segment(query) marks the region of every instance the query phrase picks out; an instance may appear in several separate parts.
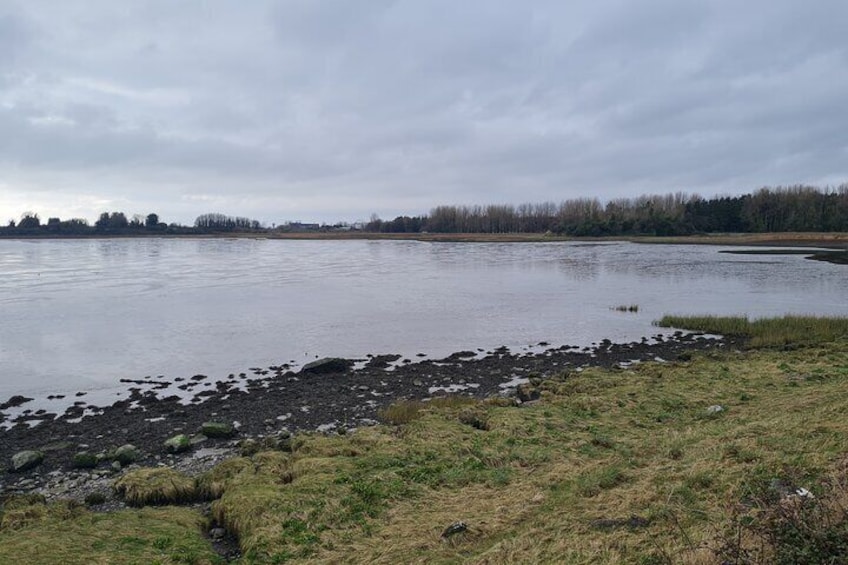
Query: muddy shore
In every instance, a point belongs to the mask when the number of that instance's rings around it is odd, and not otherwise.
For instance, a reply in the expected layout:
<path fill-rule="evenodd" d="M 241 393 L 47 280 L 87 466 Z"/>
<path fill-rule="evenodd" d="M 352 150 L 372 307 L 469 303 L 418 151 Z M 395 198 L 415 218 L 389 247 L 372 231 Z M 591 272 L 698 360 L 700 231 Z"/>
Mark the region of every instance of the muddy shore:
<path fill-rule="evenodd" d="M 625 368 L 635 362 L 653 361 L 674 362 L 696 351 L 738 346 L 733 339 L 707 339 L 700 335 L 677 332 L 672 335 L 658 334 L 630 344 L 614 344 L 605 340 L 591 348 L 568 346 L 549 348 L 543 342 L 536 352 L 520 354 L 503 348 L 486 352 L 458 352 L 444 359 L 417 361 L 391 356 L 371 357 L 350 368 L 326 368 L 327 372 L 290 371 L 286 366 L 256 368 L 218 381 L 202 375 L 166 380 L 129 382 L 130 397 L 94 411 L 81 400 L 60 415 L 26 412 L 11 420 L 9 429 L 0 430 L 0 494 L 38 492 L 50 498 L 65 497 L 80 499 L 94 491 L 105 491 L 122 468 L 106 458 L 93 469 L 74 469 L 73 456 L 82 451 L 99 455 L 129 443 L 138 448 L 139 456 L 134 465 L 150 466 L 167 465 L 195 474 L 236 453 L 239 440 L 303 432 L 344 433 L 358 427 L 376 424 L 378 410 L 400 399 L 425 399 L 444 394 L 461 394 L 482 398 L 493 396 L 515 396 L 516 387 L 534 376 L 543 378 L 592 366 Z M 32 470 L 11 473 L 11 455 L 26 450 L 38 450 L 44 454 L 44 461 Z M 212 421 L 233 424 L 237 431 L 234 438 L 207 438 L 199 434 L 202 423 Z M 192 436 L 192 449 L 181 454 L 167 454 L 163 442 L 177 434 Z M 182 398 L 172 393 L 175 388 L 184 394 Z M 193 394 L 185 404 L 185 393 Z"/>

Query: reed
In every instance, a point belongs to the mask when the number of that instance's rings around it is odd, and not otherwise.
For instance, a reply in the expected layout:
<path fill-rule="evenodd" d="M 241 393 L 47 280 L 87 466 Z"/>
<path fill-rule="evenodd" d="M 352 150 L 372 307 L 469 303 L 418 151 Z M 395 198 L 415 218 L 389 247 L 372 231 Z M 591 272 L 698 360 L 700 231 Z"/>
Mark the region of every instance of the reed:
<path fill-rule="evenodd" d="M 829 343 L 848 338 L 848 317 L 829 317 L 788 315 L 781 317 L 753 319 L 737 316 L 688 316 L 668 315 L 653 323 L 658 326 L 675 328 L 731 336 L 739 336 L 749 338 L 750 347 L 772 347 L 805 346 L 817 344 Z"/>

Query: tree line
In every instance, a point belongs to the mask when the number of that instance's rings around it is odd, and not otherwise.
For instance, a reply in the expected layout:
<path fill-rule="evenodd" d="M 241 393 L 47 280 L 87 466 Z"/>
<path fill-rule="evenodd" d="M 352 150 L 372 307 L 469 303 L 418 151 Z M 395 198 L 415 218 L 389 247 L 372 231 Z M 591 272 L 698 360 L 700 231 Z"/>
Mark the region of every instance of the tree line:
<path fill-rule="evenodd" d="M 265 229 L 260 222 L 248 218 L 228 216 L 216 213 L 199 215 L 193 226 L 186 226 L 175 223 L 168 224 L 161 221 L 159 215 L 155 213 L 144 215 L 136 214 L 129 218 L 124 212 L 103 212 L 92 226 L 86 219 L 78 218 L 63 220 L 57 217 L 51 217 L 44 223 L 37 213 L 25 212 L 18 221 L 10 220 L 5 227 L 0 226 L 0 236 L 41 236 L 60 235 L 74 236 L 97 235 L 116 235 L 129 236 L 163 234 L 179 235 L 260 231 Z"/>
<path fill-rule="evenodd" d="M 211 213 L 198 216 L 192 227 L 161 222 L 157 214 L 127 216 L 122 212 L 103 212 L 92 226 L 87 220 L 50 218 L 44 224 L 36 213 L 27 212 L 17 222 L 11 219 L 6 227 L 0 226 L 0 236 L 79 235 L 207 234 L 240 232 L 293 231 L 331 231 L 359 229 L 377 233 L 484 233 L 488 234 L 545 233 L 573 236 L 595 236 L 646 235 L 662 236 L 687 235 L 702 233 L 839 232 L 848 231 L 848 183 L 835 188 L 807 186 L 766 187 L 749 194 L 707 198 L 681 193 L 613 199 L 603 204 L 598 198 L 580 198 L 554 202 L 514 205 L 437 206 L 427 214 L 419 216 L 399 216 L 392 220 L 383 220 L 375 215 L 364 225 L 337 224 L 332 226 L 295 222 L 269 228 L 250 218 Z"/>
<path fill-rule="evenodd" d="M 549 202 L 535 204 L 472 206 L 437 206 L 427 215 L 411 217 L 401 216 L 385 221 L 375 217 L 365 225 L 367 231 L 389 233 L 547 233 L 574 236 L 653 235 L 666 236 L 722 232 L 746 233 L 783 232 L 817 232 L 848 231 L 848 183 L 835 188 L 806 186 L 762 188 L 750 194 L 707 198 L 681 193 L 614 199 L 604 204 L 597 198 L 568 199 L 558 204 Z"/>

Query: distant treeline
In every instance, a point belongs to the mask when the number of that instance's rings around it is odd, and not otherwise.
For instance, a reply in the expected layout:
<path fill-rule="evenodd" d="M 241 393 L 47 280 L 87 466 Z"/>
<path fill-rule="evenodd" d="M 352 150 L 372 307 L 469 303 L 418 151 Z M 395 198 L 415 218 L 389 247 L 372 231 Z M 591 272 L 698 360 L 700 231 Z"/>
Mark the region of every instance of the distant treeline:
<path fill-rule="evenodd" d="M 774 232 L 819 232 L 848 231 L 848 184 L 834 189 L 805 186 L 763 188 L 751 194 L 708 198 L 681 193 L 610 200 L 606 205 L 596 198 L 570 199 L 557 204 L 552 202 L 538 204 L 471 206 L 437 206 L 428 215 L 411 217 L 403 216 L 387 221 L 374 218 L 365 226 L 368 231 L 390 233 L 546 233 L 575 236 L 653 235 L 668 236 L 715 232 L 753 233 Z"/>
<path fill-rule="evenodd" d="M 800 186 L 763 188 L 751 194 L 708 198 L 680 193 L 611 200 L 604 205 L 598 198 L 584 198 L 536 204 L 472 206 L 438 206 L 425 216 L 398 216 L 392 220 L 382 220 L 375 216 L 367 224 L 346 224 L 324 225 L 294 222 L 268 228 L 256 220 L 213 213 L 200 215 L 191 226 L 162 223 L 157 214 L 127 216 L 121 212 L 103 212 L 93 226 L 87 220 L 50 218 L 44 224 L 37 214 L 30 212 L 0 228 L 0 236 L 101 235 L 122 235 L 171 234 L 175 235 L 281 231 L 364 231 L 380 233 L 484 233 L 488 234 L 541 233 L 575 236 L 653 235 L 658 236 L 690 235 L 699 233 L 840 232 L 848 231 L 848 183 L 835 188 Z"/>
<path fill-rule="evenodd" d="M 40 236 L 61 235 L 74 236 L 97 235 L 116 235 L 133 236 L 159 234 L 181 235 L 236 232 L 265 231 L 264 226 L 259 222 L 248 218 L 227 216 L 223 214 L 205 214 L 198 217 L 193 227 L 173 223 L 169 224 L 161 222 L 158 214 L 138 215 L 128 218 L 124 212 L 103 212 L 93 226 L 85 219 L 78 218 L 65 220 L 55 217 L 49 218 L 44 224 L 36 213 L 26 212 L 19 221 L 10 220 L 7 226 L 0 228 L 0 236 Z"/>

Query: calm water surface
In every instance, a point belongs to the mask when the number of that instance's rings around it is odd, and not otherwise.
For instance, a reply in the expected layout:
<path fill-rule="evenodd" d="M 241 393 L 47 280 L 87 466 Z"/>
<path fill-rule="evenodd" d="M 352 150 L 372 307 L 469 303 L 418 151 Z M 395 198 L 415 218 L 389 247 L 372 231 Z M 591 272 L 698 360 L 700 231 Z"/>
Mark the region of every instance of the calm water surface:
<path fill-rule="evenodd" d="M 176 377 L 203 373 L 215 377 L 285 362 L 304 363 L 318 356 L 362 356 L 368 353 L 400 353 L 410 358 L 420 352 L 434 359 L 458 350 L 506 346 L 516 350 L 537 343 L 586 345 L 604 338 L 625 342 L 658 333 L 650 322 L 666 313 L 748 314 L 755 316 L 789 313 L 848 314 L 848 268 L 798 257 L 719 254 L 720 247 L 566 243 L 530 244 L 334 241 L 136 239 L 132 240 L 0 241 L 0 401 L 18 393 L 32 394 L 114 389 L 119 379 L 161 375 Z M 638 314 L 620 313 L 610 309 L 619 304 L 639 304 Z"/>

